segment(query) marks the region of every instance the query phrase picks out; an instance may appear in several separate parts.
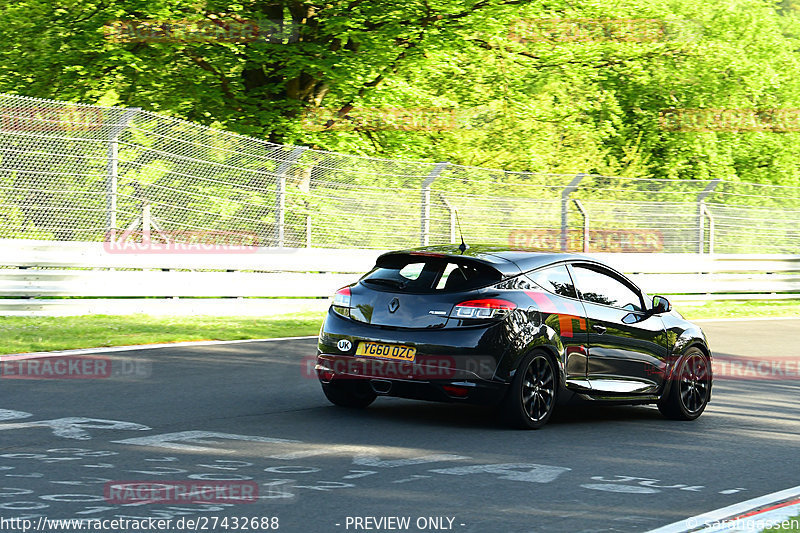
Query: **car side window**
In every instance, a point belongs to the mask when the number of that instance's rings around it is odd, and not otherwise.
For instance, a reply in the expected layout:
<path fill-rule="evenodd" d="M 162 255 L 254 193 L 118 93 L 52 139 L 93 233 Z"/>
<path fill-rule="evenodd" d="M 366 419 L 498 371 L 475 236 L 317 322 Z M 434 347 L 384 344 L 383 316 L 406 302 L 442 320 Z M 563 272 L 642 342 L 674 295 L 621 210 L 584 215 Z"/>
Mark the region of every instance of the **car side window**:
<path fill-rule="evenodd" d="M 581 298 L 586 301 L 615 307 L 631 311 L 643 311 L 643 306 L 641 298 L 635 291 L 619 280 L 604 273 L 583 266 L 572 265 L 576 284 Z"/>
<path fill-rule="evenodd" d="M 551 267 L 528 273 L 527 276 L 537 285 L 552 293 L 573 298 L 577 298 L 576 290 L 566 266 L 562 265 Z"/>

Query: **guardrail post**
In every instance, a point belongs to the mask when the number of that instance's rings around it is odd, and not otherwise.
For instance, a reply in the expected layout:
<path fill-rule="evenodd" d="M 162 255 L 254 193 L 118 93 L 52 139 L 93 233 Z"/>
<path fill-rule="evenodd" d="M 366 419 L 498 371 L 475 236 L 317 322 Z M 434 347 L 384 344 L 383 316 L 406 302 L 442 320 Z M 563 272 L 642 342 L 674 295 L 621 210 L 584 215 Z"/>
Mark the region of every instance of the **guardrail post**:
<path fill-rule="evenodd" d="M 697 200 L 698 206 L 698 253 L 703 254 L 705 250 L 705 235 L 704 220 L 707 210 L 704 200 L 718 185 L 721 181 L 721 179 L 716 179 L 711 181 L 702 192 L 698 194 Z M 713 216 L 709 219 L 713 221 Z M 712 241 L 712 251 L 713 249 L 713 240 Z M 713 235 L 709 236 L 713 239 Z"/>
<path fill-rule="evenodd" d="M 568 209 L 569 195 L 577 189 L 579 184 L 585 176 L 586 174 L 580 173 L 562 190 L 561 221 L 561 227 L 560 246 L 562 251 L 567 251 Z"/>
<path fill-rule="evenodd" d="M 106 188 L 106 229 L 109 235 L 113 238 L 113 234 L 117 228 L 117 208 L 118 186 L 118 140 L 119 136 L 126 128 L 135 115 L 141 111 L 141 108 L 127 108 L 123 113 L 118 123 L 114 125 L 109 142 L 108 151 Z"/>
<path fill-rule="evenodd" d="M 449 164 L 448 162 L 440 162 L 435 165 L 426 179 L 423 181 L 421 193 L 421 219 L 420 240 L 421 246 L 426 246 L 429 244 L 430 222 L 430 186 Z"/>
<path fill-rule="evenodd" d="M 276 177 L 275 221 L 275 242 L 278 247 L 284 247 L 285 243 L 285 200 L 286 178 L 288 172 L 301 156 L 308 148 L 300 146 L 294 148 L 289 155 L 287 160 L 280 163 L 275 171 Z"/>
<path fill-rule="evenodd" d="M 588 230 L 589 220 L 588 214 L 579 199 L 572 199 L 573 202 L 581 214 L 583 218 L 583 223 L 582 250 L 584 253 L 588 252 L 589 236 Z"/>

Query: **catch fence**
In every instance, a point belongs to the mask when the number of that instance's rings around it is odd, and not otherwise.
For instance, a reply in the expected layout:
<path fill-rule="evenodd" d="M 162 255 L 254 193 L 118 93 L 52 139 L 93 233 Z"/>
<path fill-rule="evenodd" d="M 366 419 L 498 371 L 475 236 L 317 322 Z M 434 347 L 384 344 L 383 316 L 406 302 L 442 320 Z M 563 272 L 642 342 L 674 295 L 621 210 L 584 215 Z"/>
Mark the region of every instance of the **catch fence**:
<path fill-rule="evenodd" d="M 597 252 L 800 254 L 800 188 L 726 181 L 636 179 L 586 174 L 545 174 L 496 170 L 451 164 L 360 157 L 293 146 L 282 146 L 137 109 L 84 105 L 0 94 L 0 238 L 95 242 L 123 234 L 147 233 L 166 240 L 194 239 L 199 235 L 216 235 L 263 247 L 300 248 L 392 249 L 458 241 L 458 220 L 467 242 L 526 248 Z"/>

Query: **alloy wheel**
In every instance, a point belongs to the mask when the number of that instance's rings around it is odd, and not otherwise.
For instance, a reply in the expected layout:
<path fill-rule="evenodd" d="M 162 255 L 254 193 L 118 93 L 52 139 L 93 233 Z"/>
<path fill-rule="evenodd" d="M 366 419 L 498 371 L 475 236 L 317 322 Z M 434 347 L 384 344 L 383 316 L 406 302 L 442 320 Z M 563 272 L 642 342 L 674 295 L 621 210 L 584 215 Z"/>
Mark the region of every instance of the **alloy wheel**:
<path fill-rule="evenodd" d="M 681 401 L 686 410 L 693 414 L 704 407 L 708 400 L 709 384 L 708 376 L 709 376 L 707 361 L 699 353 L 694 353 L 685 361 L 680 374 L 680 395 Z"/>
<path fill-rule="evenodd" d="M 551 410 L 555 394 L 555 382 L 553 369 L 548 359 L 542 355 L 537 355 L 530 362 L 525 372 L 522 393 L 522 401 L 525 412 L 532 421 L 538 422 L 545 418 Z"/>

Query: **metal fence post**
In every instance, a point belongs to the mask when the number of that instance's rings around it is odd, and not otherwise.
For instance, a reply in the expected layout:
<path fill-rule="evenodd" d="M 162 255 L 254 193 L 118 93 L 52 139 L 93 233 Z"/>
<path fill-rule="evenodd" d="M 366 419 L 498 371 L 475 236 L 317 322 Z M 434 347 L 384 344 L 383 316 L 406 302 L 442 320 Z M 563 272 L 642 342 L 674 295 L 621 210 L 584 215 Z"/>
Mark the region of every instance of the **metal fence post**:
<path fill-rule="evenodd" d="M 285 247 L 285 206 L 286 176 L 291 168 L 308 148 L 303 146 L 299 146 L 294 148 L 289 155 L 287 160 L 280 163 L 275 171 L 277 180 L 276 185 L 275 214 L 275 242 L 278 247 Z"/>
<path fill-rule="evenodd" d="M 420 242 L 423 247 L 429 245 L 430 222 L 430 187 L 433 182 L 449 164 L 448 162 L 440 162 L 435 165 L 426 179 L 423 181 L 421 195 L 421 219 Z"/>
<path fill-rule="evenodd" d="M 151 243 L 152 218 L 151 211 L 151 207 L 149 202 L 144 201 L 142 207 L 142 214 L 143 242 Z"/>
<path fill-rule="evenodd" d="M 582 250 L 584 253 L 588 252 L 589 244 L 589 232 L 588 234 L 589 219 L 588 214 L 579 199 L 573 199 L 573 202 L 583 217 L 583 221 Z"/>
<path fill-rule="evenodd" d="M 709 254 L 714 254 L 715 234 L 715 221 L 713 215 L 704 202 L 701 202 L 701 211 L 702 215 L 708 218 L 709 224 Z"/>
<path fill-rule="evenodd" d="M 562 190 L 561 213 L 561 229 L 560 246 L 562 251 L 567 251 L 568 209 L 569 195 L 577 189 L 579 184 L 586 174 L 580 173 Z"/>
<path fill-rule="evenodd" d="M 448 210 L 450 222 L 449 223 L 449 232 L 450 244 L 456 244 L 456 209 L 450 204 L 442 193 L 439 193 L 439 197 L 442 202 Z"/>
<path fill-rule="evenodd" d="M 705 213 L 706 209 L 704 201 L 707 196 L 716 188 L 721 181 L 721 179 L 716 179 L 711 181 L 702 192 L 698 194 L 697 200 L 698 204 L 698 253 L 703 255 L 705 247 L 705 236 L 704 219 L 706 215 Z"/>
<path fill-rule="evenodd" d="M 119 136 L 127 127 L 129 123 L 135 115 L 141 111 L 141 108 L 127 108 L 122 115 L 119 122 L 113 126 L 109 142 L 108 151 L 107 173 L 106 186 L 106 229 L 109 235 L 113 234 L 117 228 L 117 208 L 118 186 L 118 140 Z"/>

